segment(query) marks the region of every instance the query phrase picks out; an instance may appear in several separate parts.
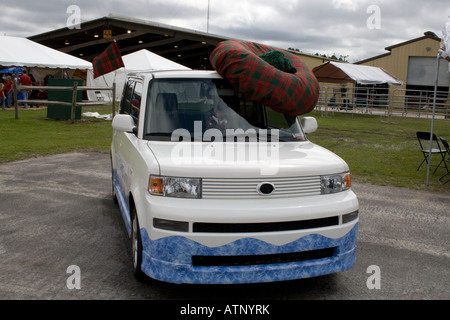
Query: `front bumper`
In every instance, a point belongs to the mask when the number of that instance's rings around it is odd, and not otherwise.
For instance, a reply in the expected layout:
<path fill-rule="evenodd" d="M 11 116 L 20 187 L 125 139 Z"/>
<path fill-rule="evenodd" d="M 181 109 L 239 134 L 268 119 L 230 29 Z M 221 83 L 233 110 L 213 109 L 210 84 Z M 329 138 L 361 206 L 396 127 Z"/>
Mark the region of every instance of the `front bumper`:
<path fill-rule="evenodd" d="M 146 201 L 136 203 L 140 223 L 143 248 L 141 270 L 151 278 L 172 283 L 213 284 L 232 284 L 282 281 L 313 277 L 343 271 L 352 267 L 355 262 L 358 225 L 359 218 L 351 213 L 358 212 L 359 206 L 355 193 L 348 191 L 330 195 L 285 199 L 247 200 L 232 200 L 180 199 L 157 197 L 147 194 Z M 309 220 L 326 219 L 334 216 L 338 222 L 333 225 L 276 231 L 256 232 L 252 231 L 238 232 L 234 230 L 230 232 L 197 232 L 193 226 L 198 222 L 209 224 L 269 224 L 281 222 L 285 225 L 294 222 Z M 183 232 L 155 228 L 153 222 L 154 218 L 188 222 L 189 228 Z M 269 258 L 269 263 L 252 262 L 260 258 L 264 261 Z M 308 254 L 307 258 L 297 258 L 304 253 Z M 195 262 L 199 260 L 209 262 L 204 264 Z M 326 254 L 322 255 L 324 249 L 329 249 Z M 247 256 L 251 262 L 244 261 Z M 347 219 L 349 215 L 354 218 Z"/>
<path fill-rule="evenodd" d="M 151 240 L 145 228 L 140 229 L 143 243 L 143 256 L 141 268 L 151 278 L 167 282 L 176 283 L 215 284 L 233 284 L 282 281 L 320 276 L 346 270 L 352 267 L 355 262 L 356 244 L 358 223 L 354 223 L 349 232 L 342 237 L 334 239 L 318 234 L 310 234 L 283 245 L 274 245 L 258 239 L 248 237 L 239 239 L 225 245 L 214 247 L 206 246 L 182 236 L 172 236 Z M 198 256 L 207 257 L 221 256 L 219 257 L 254 256 L 261 255 L 265 257 L 272 255 L 289 254 L 295 252 L 316 252 L 326 248 L 334 248 L 331 255 L 326 257 L 280 263 L 241 265 L 214 265 L 194 266 L 192 258 Z"/>

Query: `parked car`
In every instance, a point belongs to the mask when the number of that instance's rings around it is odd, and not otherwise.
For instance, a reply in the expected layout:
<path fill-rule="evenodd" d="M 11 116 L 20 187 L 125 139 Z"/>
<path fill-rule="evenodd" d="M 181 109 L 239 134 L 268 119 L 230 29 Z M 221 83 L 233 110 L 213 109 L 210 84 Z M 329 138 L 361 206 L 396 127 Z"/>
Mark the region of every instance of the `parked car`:
<path fill-rule="evenodd" d="M 118 204 L 131 241 L 134 274 L 139 280 L 146 277 L 173 283 L 225 284 L 281 281 L 324 275 L 348 269 L 354 265 L 358 224 L 358 199 L 352 191 L 348 166 L 339 156 L 307 140 L 306 134 L 317 130 L 317 121 L 312 117 L 289 117 L 243 98 L 216 71 L 161 71 L 130 75 L 126 82 L 118 114 L 113 119 L 113 134 L 111 152 L 113 195 Z"/>

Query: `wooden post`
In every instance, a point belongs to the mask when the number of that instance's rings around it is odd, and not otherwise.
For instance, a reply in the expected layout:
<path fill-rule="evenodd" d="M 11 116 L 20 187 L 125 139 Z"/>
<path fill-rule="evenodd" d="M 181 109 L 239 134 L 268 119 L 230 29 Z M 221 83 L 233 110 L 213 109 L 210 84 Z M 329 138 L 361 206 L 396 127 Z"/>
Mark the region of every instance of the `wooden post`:
<path fill-rule="evenodd" d="M 115 116 L 116 100 L 115 101 L 116 89 L 116 84 L 114 81 L 112 89 L 112 118 L 116 117 Z"/>
<path fill-rule="evenodd" d="M 13 93 L 14 103 L 15 115 L 15 119 L 18 119 L 18 104 L 17 97 L 18 95 L 17 82 L 15 78 L 13 81 Z"/>
<path fill-rule="evenodd" d="M 71 118 L 71 122 L 74 123 L 75 121 L 76 105 L 77 95 L 77 91 L 78 83 L 76 80 L 74 83 L 73 92 L 72 101 Z"/>

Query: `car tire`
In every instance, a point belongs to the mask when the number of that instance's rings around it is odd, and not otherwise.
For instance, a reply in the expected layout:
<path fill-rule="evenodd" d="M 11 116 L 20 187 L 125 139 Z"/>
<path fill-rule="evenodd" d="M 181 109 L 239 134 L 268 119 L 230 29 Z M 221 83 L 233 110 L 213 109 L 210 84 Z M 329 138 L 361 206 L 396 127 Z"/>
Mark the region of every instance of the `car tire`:
<path fill-rule="evenodd" d="M 114 203 L 117 204 L 118 204 L 118 200 L 115 192 L 114 181 L 114 175 L 112 171 L 112 173 L 112 198 Z"/>
<path fill-rule="evenodd" d="M 112 188 L 111 193 L 112 191 L 112 198 L 114 203 L 117 204 L 118 202 L 118 200 L 115 192 L 114 181 L 114 171 L 112 159 L 112 155 L 110 155 L 111 163 L 111 184 Z"/>
<path fill-rule="evenodd" d="M 146 276 L 143 272 L 141 268 L 142 260 L 142 243 L 139 224 L 137 213 L 135 208 L 133 208 L 131 214 L 131 253 L 132 257 L 133 273 L 136 279 L 140 281 L 146 280 Z"/>

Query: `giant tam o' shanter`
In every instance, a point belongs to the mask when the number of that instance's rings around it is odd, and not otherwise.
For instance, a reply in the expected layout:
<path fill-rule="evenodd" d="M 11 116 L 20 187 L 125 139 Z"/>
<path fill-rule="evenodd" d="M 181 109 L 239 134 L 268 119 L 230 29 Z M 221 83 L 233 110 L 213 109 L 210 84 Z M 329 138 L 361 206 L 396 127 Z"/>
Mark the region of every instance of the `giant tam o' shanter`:
<path fill-rule="evenodd" d="M 289 116 L 298 116 L 312 111 L 316 105 L 319 95 L 319 84 L 313 73 L 296 54 L 256 43 L 229 40 L 219 43 L 210 56 L 211 64 L 220 75 L 230 82 L 233 87 L 247 99 L 260 103 L 276 111 Z"/>

